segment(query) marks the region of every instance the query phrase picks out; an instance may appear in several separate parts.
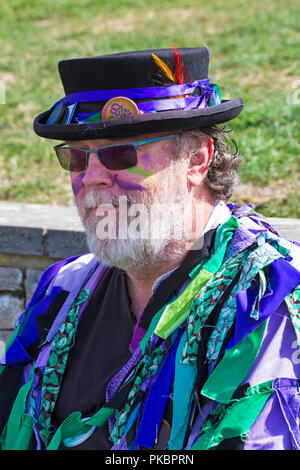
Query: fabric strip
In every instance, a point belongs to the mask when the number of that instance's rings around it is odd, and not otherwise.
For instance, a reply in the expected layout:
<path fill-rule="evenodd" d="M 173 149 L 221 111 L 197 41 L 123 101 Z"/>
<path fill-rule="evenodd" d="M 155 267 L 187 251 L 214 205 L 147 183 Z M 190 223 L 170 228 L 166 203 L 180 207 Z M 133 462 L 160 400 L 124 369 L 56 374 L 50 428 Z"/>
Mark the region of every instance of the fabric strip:
<path fill-rule="evenodd" d="M 188 425 L 188 421 L 191 409 L 193 396 L 193 391 L 197 373 L 197 369 L 194 365 L 184 364 L 181 361 L 182 353 L 186 338 L 186 330 L 185 330 L 177 350 L 176 359 L 174 384 L 173 393 L 173 405 L 172 426 L 171 435 L 168 444 L 168 450 L 175 450 L 182 449 Z"/>
<path fill-rule="evenodd" d="M 233 437 L 241 436 L 248 432 L 263 408 L 272 393 L 272 380 L 256 387 L 252 387 L 248 389 L 245 396 L 239 400 L 235 400 L 230 406 L 223 405 L 217 408 L 213 411 L 211 416 L 216 418 L 207 421 L 202 428 L 204 432 L 192 447 L 191 450 L 207 450 L 217 445 L 225 439 L 229 439 Z"/>
<path fill-rule="evenodd" d="M 178 344 L 182 335 L 182 330 L 177 336 L 171 352 L 167 357 L 162 366 L 151 388 L 145 404 L 136 438 L 136 445 L 143 447 L 152 448 L 161 423 L 173 380 L 175 369 L 175 358 Z"/>
<path fill-rule="evenodd" d="M 269 267 L 269 288 L 260 301 L 259 306 L 259 318 L 256 322 L 250 316 L 250 314 L 257 292 L 253 289 L 238 292 L 236 295 L 237 307 L 235 333 L 228 343 L 225 350 L 227 350 L 233 347 L 262 323 L 274 312 L 275 312 L 285 297 L 300 281 L 300 272 L 283 259 L 276 259 Z"/>
<path fill-rule="evenodd" d="M 205 383 L 201 391 L 201 394 L 209 398 L 222 403 L 229 403 L 236 389 L 244 380 L 259 350 L 263 337 L 266 325 L 266 323 L 264 323 L 234 347 L 226 351 L 224 356 Z M 230 374 L 227 373 L 230 369 Z"/>

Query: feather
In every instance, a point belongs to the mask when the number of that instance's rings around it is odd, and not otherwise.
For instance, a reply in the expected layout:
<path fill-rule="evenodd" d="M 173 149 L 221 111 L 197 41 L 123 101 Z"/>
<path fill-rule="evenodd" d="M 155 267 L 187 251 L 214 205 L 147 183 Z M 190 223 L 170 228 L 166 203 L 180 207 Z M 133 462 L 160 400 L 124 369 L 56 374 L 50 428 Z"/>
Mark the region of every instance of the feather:
<path fill-rule="evenodd" d="M 170 80 L 175 83 L 176 83 L 176 80 L 173 74 L 170 69 L 164 61 L 154 54 L 152 54 L 152 56 L 155 62 L 162 72 L 164 76 L 165 76 Z"/>
<path fill-rule="evenodd" d="M 184 82 L 184 76 L 182 62 L 181 58 L 181 54 L 174 44 L 172 44 L 173 51 L 175 56 L 175 67 L 174 74 L 176 78 L 176 80 L 178 84 L 183 84 Z"/>

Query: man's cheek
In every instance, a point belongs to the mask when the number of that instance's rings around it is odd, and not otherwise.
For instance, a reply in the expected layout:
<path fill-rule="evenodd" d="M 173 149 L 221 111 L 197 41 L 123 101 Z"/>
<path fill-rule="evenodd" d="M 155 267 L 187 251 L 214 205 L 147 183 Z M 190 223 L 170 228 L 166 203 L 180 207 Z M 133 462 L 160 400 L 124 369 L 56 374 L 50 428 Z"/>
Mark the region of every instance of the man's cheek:
<path fill-rule="evenodd" d="M 75 176 L 73 174 L 71 180 L 72 190 L 74 194 L 75 198 L 76 197 L 84 185 L 82 181 L 82 180 L 84 177 L 85 173 L 79 173 L 79 174 Z"/>
<path fill-rule="evenodd" d="M 152 158 L 154 157 L 147 154 L 143 154 L 140 158 L 140 167 L 144 169 L 145 171 L 149 172 L 149 176 L 160 170 L 165 167 L 166 161 L 166 157 L 163 155 L 159 154 L 155 156 L 155 159 Z"/>

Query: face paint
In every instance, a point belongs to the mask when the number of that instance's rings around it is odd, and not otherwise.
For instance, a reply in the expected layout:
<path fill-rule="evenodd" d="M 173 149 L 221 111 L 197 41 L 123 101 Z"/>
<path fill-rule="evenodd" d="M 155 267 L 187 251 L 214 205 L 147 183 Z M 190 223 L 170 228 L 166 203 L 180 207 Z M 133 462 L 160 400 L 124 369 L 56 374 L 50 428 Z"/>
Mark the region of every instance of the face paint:
<path fill-rule="evenodd" d="M 144 169 L 144 168 L 139 165 L 134 165 L 136 166 L 127 169 L 125 170 L 133 173 L 137 173 L 142 175 L 146 177 L 151 176 L 154 174 L 154 173 L 149 170 Z"/>
<path fill-rule="evenodd" d="M 82 182 L 83 177 L 84 179 L 85 174 L 84 172 L 79 174 L 72 180 L 72 189 L 75 196 L 77 196 L 77 195 L 82 188 L 83 188 L 84 184 Z"/>
<path fill-rule="evenodd" d="M 146 168 L 150 166 L 151 164 L 151 159 L 150 155 L 144 154 L 142 154 L 140 158 L 141 162 L 143 167 Z"/>
<path fill-rule="evenodd" d="M 144 171 L 148 171 L 147 168 L 153 168 L 153 157 L 145 153 L 144 153 L 140 156 L 141 166 L 146 170 Z M 165 163 L 165 157 L 160 156 L 156 156 L 155 159 L 155 164 L 159 166 L 164 167 Z"/>
<path fill-rule="evenodd" d="M 143 187 L 139 185 L 132 184 L 123 182 L 119 180 L 119 175 L 117 174 L 115 174 L 114 177 L 116 183 L 123 189 L 130 190 L 144 191 L 147 190 Z"/>

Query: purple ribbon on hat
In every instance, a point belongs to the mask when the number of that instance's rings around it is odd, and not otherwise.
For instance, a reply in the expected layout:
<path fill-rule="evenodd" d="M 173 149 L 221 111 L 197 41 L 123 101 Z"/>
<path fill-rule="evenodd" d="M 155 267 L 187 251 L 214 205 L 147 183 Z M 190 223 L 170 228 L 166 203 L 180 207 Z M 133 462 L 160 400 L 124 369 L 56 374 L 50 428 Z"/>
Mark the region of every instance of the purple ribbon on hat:
<path fill-rule="evenodd" d="M 211 83 L 209 78 L 201 80 L 196 80 L 192 83 L 188 83 L 179 85 L 139 88 L 88 91 L 69 94 L 54 104 L 51 111 L 60 103 L 69 106 L 78 103 L 105 101 L 122 96 L 134 100 L 157 98 L 165 98 L 136 103 L 139 110 L 140 114 L 178 109 L 182 109 L 187 110 L 205 108 L 212 105 L 220 103 L 220 97 L 217 91 Z M 75 120 L 80 122 L 96 113 L 92 112 L 86 113 L 87 112 L 74 115 Z M 192 94 L 198 87 L 202 93 L 200 96 L 185 96 Z"/>
<path fill-rule="evenodd" d="M 210 80 L 209 78 L 201 80 L 197 80 L 192 83 L 178 85 L 154 87 L 122 89 L 104 90 L 97 90 L 73 93 L 66 96 L 54 104 L 53 109 L 58 103 L 62 103 L 67 106 L 75 103 L 88 102 L 106 101 L 116 97 L 123 96 L 133 100 L 137 99 L 164 98 L 190 94 L 194 92 L 196 88 L 207 89 L 209 88 L 211 93 L 216 90 L 209 86 Z"/>
<path fill-rule="evenodd" d="M 202 96 L 173 99 L 150 101 L 142 103 L 137 103 L 137 106 L 141 114 L 155 111 L 163 111 L 175 109 L 183 109 L 187 110 L 192 109 L 203 108 L 208 106 L 204 95 L 200 95 Z M 75 117 L 79 120 L 83 120 L 96 113 L 77 113 Z"/>

